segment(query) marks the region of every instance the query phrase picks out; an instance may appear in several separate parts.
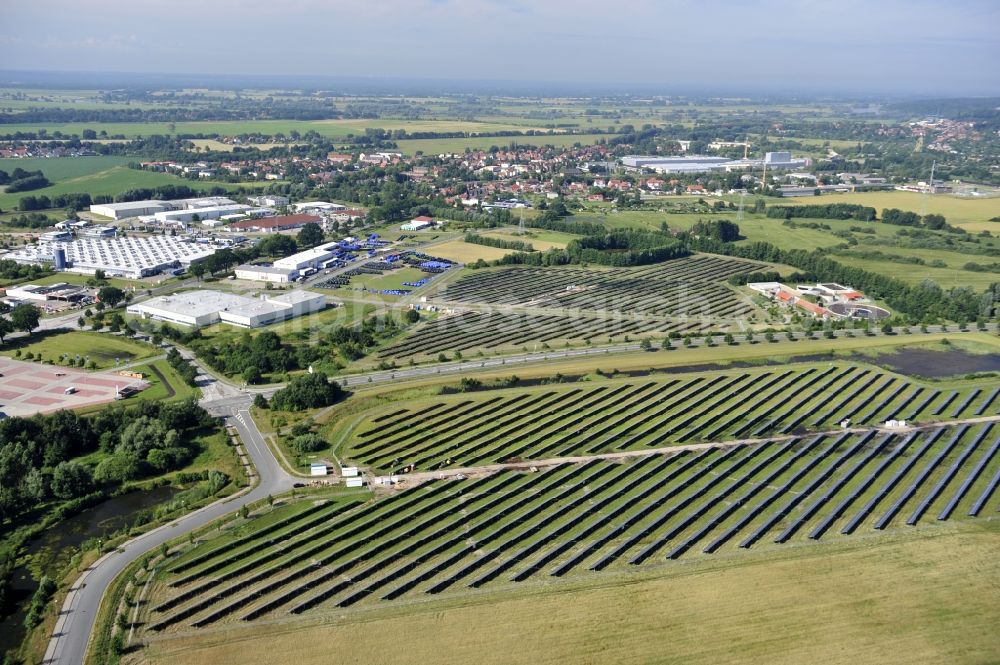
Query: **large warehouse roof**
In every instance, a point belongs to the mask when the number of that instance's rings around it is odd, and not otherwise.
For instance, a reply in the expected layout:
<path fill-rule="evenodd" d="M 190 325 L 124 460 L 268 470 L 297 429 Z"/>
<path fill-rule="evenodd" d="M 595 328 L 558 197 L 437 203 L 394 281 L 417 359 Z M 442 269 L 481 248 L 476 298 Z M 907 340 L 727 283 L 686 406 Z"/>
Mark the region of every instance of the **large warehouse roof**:
<path fill-rule="evenodd" d="M 8 253 L 5 257 L 22 263 L 47 264 L 53 262 L 53 251 L 57 248 L 65 250 L 67 260 L 73 272 L 92 272 L 99 269 L 109 274 L 135 278 L 155 273 L 172 266 L 185 265 L 213 254 L 217 250 L 213 245 L 191 242 L 177 237 L 156 235 L 152 236 L 122 236 L 111 238 L 79 238 L 70 242 L 41 242 Z"/>

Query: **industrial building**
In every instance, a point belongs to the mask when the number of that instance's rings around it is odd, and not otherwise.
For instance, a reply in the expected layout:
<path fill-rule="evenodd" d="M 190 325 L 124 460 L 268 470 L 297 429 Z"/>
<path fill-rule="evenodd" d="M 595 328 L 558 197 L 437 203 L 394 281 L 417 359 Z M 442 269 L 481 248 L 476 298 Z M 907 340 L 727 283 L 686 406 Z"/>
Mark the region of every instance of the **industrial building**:
<path fill-rule="evenodd" d="M 232 231 L 272 233 L 298 229 L 309 223 L 322 223 L 322 218 L 314 215 L 306 214 L 296 214 L 259 219 L 250 219 L 234 223 L 227 227 Z"/>
<path fill-rule="evenodd" d="M 262 196 L 257 196 L 249 197 L 248 200 L 253 205 L 265 207 L 279 207 L 288 206 L 289 200 L 287 197 L 275 195 L 264 195 Z"/>
<path fill-rule="evenodd" d="M 312 202 L 304 202 L 293 204 L 292 207 L 295 212 L 334 212 L 347 209 L 344 205 L 321 201 L 314 201 Z"/>
<path fill-rule="evenodd" d="M 663 157 L 653 156 L 627 156 L 622 158 L 622 165 L 638 169 L 650 169 L 659 173 L 702 173 L 764 168 L 776 170 L 797 169 L 808 167 L 812 161 L 806 158 L 793 158 L 789 152 L 768 152 L 763 159 L 742 159 L 734 160 L 722 157 L 694 155 Z"/>
<path fill-rule="evenodd" d="M 147 200 L 121 203 L 97 204 L 90 206 L 90 212 L 116 220 L 140 216 L 153 215 L 160 212 L 174 209 L 171 203 L 164 201 L 158 201 Z"/>
<path fill-rule="evenodd" d="M 201 197 L 166 201 L 150 200 L 90 205 L 90 212 L 116 220 L 144 216 L 154 216 L 158 213 L 170 211 L 193 210 L 235 205 L 235 201 L 225 197 Z"/>
<path fill-rule="evenodd" d="M 277 268 L 297 271 L 304 270 L 308 268 L 321 268 L 322 264 L 335 258 L 341 250 L 338 244 L 334 243 L 307 250 L 274 261 L 273 266 Z"/>
<path fill-rule="evenodd" d="M 665 157 L 649 156 L 627 156 L 622 158 L 623 165 L 635 168 L 648 168 L 661 173 L 683 173 L 706 172 L 714 170 L 721 170 L 724 164 L 733 161 L 728 158 L 698 155 L 690 155 L 688 156 Z"/>
<path fill-rule="evenodd" d="M 257 298 L 210 290 L 193 290 L 167 296 L 157 297 L 129 306 L 126 312 L 147 319 L 155 319 L 195 327 L 210 325 L 219 322 L 246 328 L 254 328 L 282 321 L 321 310 L 327 305 L 324 295 L 302 290 L 289 291 L 274 295 L 263 293 Z"/>
<path fill-rule="evenodd" d="M 417 231 L 428 228 L 434 225 L 434 221 L 433 218 L 425 216 L 419 216 L 407 223 L 400 226 L 400 229 L 404 231 Z"/>
<path fill-rule="evenodd" d="M 73 302 L 81 300 L 86 296 L 87 292 L 84 287 L 62 283 L 47 285 L 37 285 L 31 284 L 8 287 L 6 291 L 6 298 L 19 301 L 31 301 L 42 302 L 54 300 Z"/>
<path fill-rule="evenodd" d="M 83 227 L 78 230 L 78 234 L 80 237 L 93 238 L 113 238 L 117 235 L 117 231 L 114 227 L 106 226 L 93 226 L 91 227 Z"/>
<path fill-rule="evenodd" d="M 198 208 L 179 210 L 171 210 L 154 213 L 155 220 L 160 223 L 186 223 L 198 220 L 213 220 L 230 215 L 243 214 L 250 209 L 250 205 L 232 204 L 220 205 Z"/>
<path fill-rule="evenodd" d="M 281 284 L 290 283 L 294 281 L 299 277 L 299 270 L 291 270 L 268 265 L 259 265 L 245 264 L 238 266 L 235 270 L 235 276 L 237 279 L 275 283 Z"/>
<path fill-rule="evenodd" d="M 192 242 L 186 239 L 168 236 L 130 236 L 107 238 L 78 238 L 74 240 L 70 234 L 70 241 L 49 241 L 43 235 L 38 244 L 23 247 L 7 253 L 4 257 L 23 264 L 53 265 L 53 269 L 58 269 L 57 250 L 62 250 L 63 270 L 85 274 L 94 274 L 96 270 L 101 270 L 109 276 L 137 279 L 174 268 L 185 267 L 214 253 L 217 249 L 213 244 Z"/>

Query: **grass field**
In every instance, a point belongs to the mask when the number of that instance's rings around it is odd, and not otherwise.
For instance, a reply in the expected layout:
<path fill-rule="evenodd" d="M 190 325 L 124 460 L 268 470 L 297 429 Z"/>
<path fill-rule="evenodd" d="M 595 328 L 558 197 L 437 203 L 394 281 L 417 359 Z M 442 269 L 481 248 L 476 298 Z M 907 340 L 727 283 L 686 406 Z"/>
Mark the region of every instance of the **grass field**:
<path fill-rule="evenodd" d="M 283 148 L 303 145 L 299 143 L 256 143 L 245 146 L 240 146 L 230 143 L 226 143 L 213 139 L 193 139 L 191 142 L 198 148 L 208 151 L 232 152 L 235 148 L 239 147 L 243 148 L 250 147 L 265 151 L 278 147 Z"/>
<path fill-rule="evenodd" d="M 22 197 L 31 195 L 38 196 L 44 195 L 51 197 L 63 194 L 76 193 L 87 193 L 92 196 L 101 195 L 115 195 L 132 188 L 150 188 L 170 184 L 185 184 L 200 188 L 207 188 L 218 185 L 230 190 L 237 190 L 242 188 L 236 185 L 211 181 L 200 181 L 196 183 L 170 174 L 132 169 L 121 165 L 112 165 L 102 170 L 90 170 L 85 174 L 63 179 L 48 187 L 28 192 L 8 193 L 0 194 L 0 209 L 10 209 L 15 208 Z M 106 165 L 94 163 L 88 165 L 89 169 L 99 168 Z"/>
<path fill-rule="evenodd" d="M 435 245 L 427 250 L 435 256 L 463 264 L 472 263 L 480 259 L 487 261 L 496 260 L 508 254 L 513 250 L 508 250 L 470 243 L 460 239 Z"/>
<path fill-rule="evenodd" d="M 37 279 L 31 280 L 19 280 L 23 282 L 26 281 L 38 285 L 49 285 L 59 283 L 65 283 L 77 285 L 85 285 L 88 279 L 93 279 L 89 276 L 75 273 L 60 272 Z M 138 280 L 128 280 L 116 278 L 107 278 L 108 284 L 124 289 L 132 290 L 132 287 L 141 290 L 149 287 L 149 283 Z M 2 279 L 0 284 L 5 283 Z"/>
<path fill-rule="evenodd" d="M 22 337 L 9 340 L 0 349 L 0 354 L 13 357 L 16 349 L 21 351 L 21 357 L 30 352 L 36 357 L 56 361 L 65 354 L 74 358 L 78 355 L 87 356 L 96 363 L 99 369 L 114 367 L 116 357 L 122 363 L 131 362 L 155 355 L 157 351 L 149 346 L 128 340 L 122 337 L 103 333 L 76 331 L 69 332 L 37 332 L 27 338 Z"/>
<path fill-rule="evenodd" d="M 271 653 L 281 653 L 303 665 L 327 663 L 331 652 L 347 662 L 392 663 L 681 663 L 712 665 L 719 663 L 775 664 L 824 663 L 898 665 L 994 662 L 1000 655 L 995 629 L 1000 617 L 994 593 L 1000 574 L 1000 559 L 993 555 L 1000 542 L 996 528 L 963 528 L 929 537 L 882 539 L 822 549 L 808 548 L 776 555 L 714 562 L 661 571 L 639 579 L 614 579 L 603 583 L 517 594 L 487 594 L 461 602 L 440 601 L 403 608 L 359 612 L 330 621 L 229 627 L 221 632 L 158 639 L 125 662 L 176 663 L 180 665 L 242 665 L 271 662 Z"/>
<path fill-rule="evenodd" d="M 540 251 L 544 251 L 553 248 L 565 248 L 570 241 L 578 237 L 572 234 L 549 231 L 532 230 L 523 235 L 516 232 L 498 231 L 491 231 L 483 233 L 482 235 L 489 237 L 512 241 L 519 241 L 526 242 L 532 245 L 535 250 Z"/>
<path fill-rule="evenodd" d="M 870 270 L 914 284 L 929 279 L 946 288 L 965 286 L 981 291 L 1000 280 L 1000 274 L 993 272 L 976 272 L 964 270 L 959 267 L 968 261 L 984 263 L 992 263 L 995 259 L 985 256 L 963 255 L 953 252 L 943 252 L 899 249 L 887 247 L 885 253 L 906 256 L 930 255 L 934 258 L 940 258 L 951 264 L 962 261 L 953 267 L 942 268 L 888 261 L 876 261 L 848 256 L 834 255 L 835 260 L 841 263 Z"/>
<path fill-rule="evenodd" d="M 186 384 L 166 360 L 157 360 L 147 364 L 134 365 L 131 369 L 144 375 L 150 386 L 139 395 L 141 399 L 153 401 L 181 401 L 198 395 L 200 390 Z"/>
<path fill-rule="evenodd" d="M 50 181 L 57 183 L 68 179 L 80 177 L 107 170 L 115 166 L 125 166 L 131 159 L 123 156 L 88 156 L 86 157 L 58 158 L 8 159 L 0 159 L 0 169 L 10 173 L 16 168 L 21 168 L 27 171 L 34 171 L 41 170 Z M 33 192 L 24 192 L 25 195 Z"/>
<path fill-rule="evenodd" d="M 852 203 L 875 207 L 880 215 L 883 208 L 896 208 L 921 213 L 926 208 L 926 214 L 943 214 L 950 224 L 961 226 L 971 232 L 986 229 L 1000 234 L 1000 224 L 986 222 L 993 217 L 1000 216 L 1000 197 L 988 198 L 962 198 L 946 195 L 925 196 L 914 192 L 889 191 L 879 192 L 837 194 L 822 197 L 822 203 Z"/>

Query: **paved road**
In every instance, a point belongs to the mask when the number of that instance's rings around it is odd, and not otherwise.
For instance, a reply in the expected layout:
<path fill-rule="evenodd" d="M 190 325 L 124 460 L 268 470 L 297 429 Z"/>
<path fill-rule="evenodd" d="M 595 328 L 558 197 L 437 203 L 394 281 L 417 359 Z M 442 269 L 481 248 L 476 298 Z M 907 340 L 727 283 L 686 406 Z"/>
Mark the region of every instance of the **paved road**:
<path fill-rule="evenodd" d="M 460 374 L 481 369 L 494 369 L 499 367 L 535 364 L 568 359 L 642 351 L 640 343 L 630 343 L 584 348 L 546 351 L 449 363 L 441 363 L 424 366 L 399 368 L 395 370 L 383 370 L 339 377 L 338 382 L 348 387 L 445 374 Z M 928 333 L 961 333 L 958 325 L 946 326 L 928 326 Z M 859 337 L 864 333 L 838 330 L 834 332 L 836 338 L 848 337 L 850 333 Z M 767 344 L 765 333 L 753 335 L 753 342 Z M 702 338 L 692 338 L 691 347 L 704 346 L 707 342 Z M 676 349 L 683 348 L 683 339 L 672 340 L 671 346 Z M 776 341 L 785 341 L 788 337 L 782 332 L 773 334 Z M 795 332 L 792 339 L 805 340 L 805 332 Z M 998 324 L 987 324 L 987 331 L 998 331 Z M 746 343 L 746 335 L 740 334 L 735 337 L 741 344 Z M 723 334 L 715 334 L 716 344 L 723 344 Z M 275 387 L 254 390 L 262 393 L 274 392 Z M 919 331 L 912 335 L 915 342 L 919 341 Z M 898 337 L 910 337 L 904 333 L 894 333 Z M 875 337 L 885 337 L 883 333 L 877 332 Z M 815 333 L 818 338 L 823 333 Z"/>
<path fill-rule="evenodd" d="M 236 428 L 259 475 L 260 483 L 248 492 L 221 500 L 127 542 L 116 550 L 105 555 L 84 572 L 71 588 L 62 608 L 43 662 L 61 665 L 82 665 L 101 601 L 111 583 L 127 566 L 147 552 L 164 543 L 236 510 L 241 506 L 290 489 L 296 478 L 285 472 L 271 453 L 262 435 L 249 416 L 250 397 L 232 389 L 209 387 L 208 394 L 217 397 L 201 402 L 206 411 L 225 418 L 225 423 Z M 201 376 L 202 382 L 213 383 L 210 377 Z"/>

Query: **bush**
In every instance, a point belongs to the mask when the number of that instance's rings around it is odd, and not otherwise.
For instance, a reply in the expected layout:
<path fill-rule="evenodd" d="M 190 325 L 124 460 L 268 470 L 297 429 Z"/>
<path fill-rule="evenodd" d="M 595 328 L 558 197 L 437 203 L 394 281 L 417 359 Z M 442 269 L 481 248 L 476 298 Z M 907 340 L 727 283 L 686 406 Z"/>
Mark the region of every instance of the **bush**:
<path fill-rule="evenodd" d="M 276 392 L 271 400 L 272 407 L 277 410 L 297 411 L 312 408 L 317 408 L 330 405 L 339 400 L 344 393 L 338 383 L 331 383 L 327 375 L 321 372 L 311 374 L 305 374 L 293 378 L 286 387 Z"/>
<path fill-rule="evenodd" d="M 326 441 L 316 434 L 310 433 L 295 437 L 291 442 L 291 448 L 296 452 L 300 454 L 304 454 L 318 451 L 327 447 L 328 445 Z"/>

